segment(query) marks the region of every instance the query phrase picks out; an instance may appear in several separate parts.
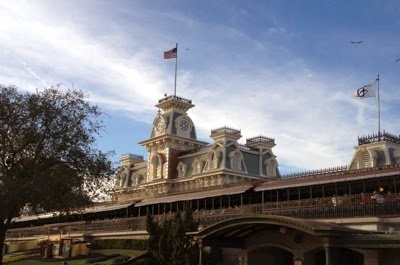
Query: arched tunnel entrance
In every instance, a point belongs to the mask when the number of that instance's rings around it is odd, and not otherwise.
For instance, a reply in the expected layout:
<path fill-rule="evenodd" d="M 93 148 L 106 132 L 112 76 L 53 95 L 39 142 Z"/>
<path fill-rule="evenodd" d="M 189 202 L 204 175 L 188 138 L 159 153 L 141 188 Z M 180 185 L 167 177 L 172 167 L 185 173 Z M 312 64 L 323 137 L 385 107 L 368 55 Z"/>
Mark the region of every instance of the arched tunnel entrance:
<path fill-rule="evenodd" d="M 193 237 L 199 244 L 199 265 L 215 264 L 207 259 L 206 249 L 213 249 L 219 256 L 217 264 L 242 265 L 345 265 L 359 265 L 370 264 L 377 265 L 377 251 L 370 248 L 372 241 L 366 239 L 377 240 L 382 244 L 381 238 L 375 236 L 368 232 L 352 229 L 331 223 L 288 217 L 267 215 L 263 216 L 257 216 L 235 218 L 220 222 L 192 233 Z M 362 253 L 366 253 L 376 261 L 364 263 L 368 258 Z"/>

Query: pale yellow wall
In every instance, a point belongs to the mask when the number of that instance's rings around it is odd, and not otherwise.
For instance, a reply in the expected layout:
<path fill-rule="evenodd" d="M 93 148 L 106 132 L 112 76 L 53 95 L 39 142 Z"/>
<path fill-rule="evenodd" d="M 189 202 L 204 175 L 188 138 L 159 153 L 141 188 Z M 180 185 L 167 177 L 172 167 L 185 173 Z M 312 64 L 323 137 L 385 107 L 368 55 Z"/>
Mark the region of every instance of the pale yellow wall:
<path fill-rule="evenodd" d="M 10 253 L 20 251 L 24 251 L 28 250 L 37 249 L 39 248 L 37 240 L 30 240 L 32 241 L 27 241 L 15 243 L 11 243 L 7 244 L 7 254 Z"/>
<path fill-rule="evenodd" d="M 71 257 L 75 257 L 81 255 L 88 255 L 90 250 L 88 248 L 86 243 L 81 243 L 77 244 L 72 244 L 71 253 Z"/>

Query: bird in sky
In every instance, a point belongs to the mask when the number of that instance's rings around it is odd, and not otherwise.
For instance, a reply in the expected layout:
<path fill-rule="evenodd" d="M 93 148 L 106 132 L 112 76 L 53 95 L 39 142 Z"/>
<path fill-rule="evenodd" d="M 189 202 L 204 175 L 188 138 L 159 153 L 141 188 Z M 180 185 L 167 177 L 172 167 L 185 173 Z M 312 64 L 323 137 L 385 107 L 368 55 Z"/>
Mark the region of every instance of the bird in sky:
<path fill-rule="evenodd" d="M 399 59 L 397 59 L 394 61 L 395 63 L 400 61 L 400 57 Z"/>
<path fill-rule="evenodd" d="M 363 43 L 363 41 L 351 41 L 352 44 L 359 44 Z"/>

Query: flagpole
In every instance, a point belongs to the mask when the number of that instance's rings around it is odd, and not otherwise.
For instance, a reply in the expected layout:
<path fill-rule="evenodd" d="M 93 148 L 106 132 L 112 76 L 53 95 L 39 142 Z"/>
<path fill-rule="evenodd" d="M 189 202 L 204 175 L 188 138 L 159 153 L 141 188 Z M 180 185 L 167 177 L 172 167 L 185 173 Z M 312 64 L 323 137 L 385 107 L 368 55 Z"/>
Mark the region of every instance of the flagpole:
<path fill-rule="evenodd" d="M 178 59 L 177 61 L 178 57 L 178 43 L 176 43 L 176 57 L 175 72 L 175 83 L 174 92 L 174 96 L 176 96 L 176 92 L 177 76 L 177 63 Z"/>
<path fill-rule="evenodd" d="M 380 85 L 379 80 L 380 82 L 379 74 L 377 78 L 378 86 L 378 141 L 380 141 L 381 132 L 380 119 Z"/>

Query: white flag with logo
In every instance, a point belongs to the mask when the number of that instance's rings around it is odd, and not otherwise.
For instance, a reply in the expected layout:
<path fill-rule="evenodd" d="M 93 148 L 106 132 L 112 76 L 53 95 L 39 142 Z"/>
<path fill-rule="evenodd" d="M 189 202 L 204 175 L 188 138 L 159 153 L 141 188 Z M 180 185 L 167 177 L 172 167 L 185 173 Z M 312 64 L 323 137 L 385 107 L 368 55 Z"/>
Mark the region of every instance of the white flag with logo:
<path fill-rule="evenodd" d="M 367 85 L 364 86 L 358 89 L 354 92 L 354 98 L 357 99 L 361 99 L 371 97 L 375 97 L 375 90 L 376 80 L 374 83 Z"/>

